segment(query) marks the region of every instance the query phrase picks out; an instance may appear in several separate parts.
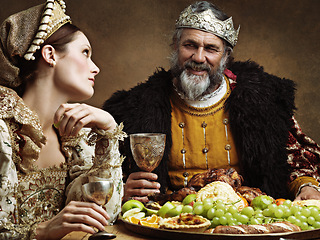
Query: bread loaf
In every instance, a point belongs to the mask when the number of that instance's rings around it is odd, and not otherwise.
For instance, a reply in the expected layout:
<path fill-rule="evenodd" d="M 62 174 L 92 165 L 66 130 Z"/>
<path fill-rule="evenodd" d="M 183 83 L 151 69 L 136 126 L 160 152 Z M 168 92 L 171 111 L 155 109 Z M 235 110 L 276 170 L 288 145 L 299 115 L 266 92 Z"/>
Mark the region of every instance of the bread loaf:
<path fill-rule="evenodd" d="M 267 224 L 253 225 L 244 225 L 224 226 L 218 226 L 211 232 L 214 233 L 237 234 L 256 234 L 275 233 L 290 232 L 297 231 L 301 231 L 300 227 L 297 226 L 289 222 L 276 222 L 274 223 Z"/>

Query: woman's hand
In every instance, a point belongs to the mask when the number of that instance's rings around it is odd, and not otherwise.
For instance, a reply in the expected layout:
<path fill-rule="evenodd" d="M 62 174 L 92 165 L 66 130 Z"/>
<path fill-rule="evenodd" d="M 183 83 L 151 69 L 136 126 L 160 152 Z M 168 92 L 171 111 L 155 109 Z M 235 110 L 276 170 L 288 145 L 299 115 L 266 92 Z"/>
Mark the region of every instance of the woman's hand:
<path fill-rule="evenodd" d="M 160 183 L 154 181 L 159 177 L 156 174 L 147 172 L 135 172 L 130 174 L 126 182 L 124 189 L 124 199 L 122 200 L 126 201 L 130 199 L 128 198 L 132 198 L 138 200 L 142 202 L 146 202 L 149 200 L 148 199 L 147 195 L 160 192 Z"/>
<path fill-rule="evenodd" d="M 72 201 L 60 212 L 54 217 L 50 220 L 39 224 L 36 230 L 36 239 L 60 239 L 69 233 L 73 231 L 79 231 L 86 232 L 92 234 L 96 232 L 92 227 L 96 228 L 103 231 L 105 226 L 109 223 L 106 222 L 109 217 L 106 211 L 101 207 L 94 203 Z"/>
<path fill-rule="evenodd" d="M 309 186 L 306 186 L 302 188 L 299 195 L 297 196 L 295 200 L 303 200 L 312 199 L 316 199 L 320 200 L 320 192 L 318 191 L 314 188 Z"/>
<path fill-rule="evenodd" d="M 76 136 L 80 130 L 84 127 L 95 127 L 106 130 L 113 130 L 117 125 L 113 117 L 107 112 L 101 109 L 84 104 L 80 104 L 76 103 L 77 104 L 61 104 L 55 114 L 54 119 L 54 124 L 59 131 L 61 136 Z"/>

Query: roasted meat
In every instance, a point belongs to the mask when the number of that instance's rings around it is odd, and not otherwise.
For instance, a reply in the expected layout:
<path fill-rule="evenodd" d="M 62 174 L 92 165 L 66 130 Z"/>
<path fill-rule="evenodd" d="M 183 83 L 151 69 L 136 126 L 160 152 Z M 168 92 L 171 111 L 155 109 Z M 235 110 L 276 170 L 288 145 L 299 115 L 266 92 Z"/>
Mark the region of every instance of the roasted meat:
<path fill-rule="evenodd" d="M 201 188 L 210 183 L 216 181 L 220 181 L 225 182 L 232 186 L 233 188 L 237 188 L 241 186 L 243 180 L 242 176 L 238 174 L 236 170 L 232 168 L 228 168 L 230 169 L 210 169 L 205 172 L 197 174 L 194 175 L 189 181 L 187 187 L 192 187 L 197 191 Z"/>
<path fill-rule="evenodd" d="M 236 192 L 238 192 L 243 197 L 247 200 L 248 204 L 250 205 L 253 199 L 258 196 L 261 195 L 265 195 L 264 191 L 263 193 L 259 188 L 253 188 L 246 186 L 241 186 L 237 188 L 236 187 Z"/>
<path fill-rule="evenodd" d="M 192 188 L 183 188 L 179 190 L 171 193 L 172 194 L 164 194 L 160 193 L 149 195 L 148 194 L 148 199 L 151 201 L 157 202 L 161 205 L 168 201 L 177 201 L 182 202 L 185 197 L 190 194 L 194 194 L 197 192 Z"/>

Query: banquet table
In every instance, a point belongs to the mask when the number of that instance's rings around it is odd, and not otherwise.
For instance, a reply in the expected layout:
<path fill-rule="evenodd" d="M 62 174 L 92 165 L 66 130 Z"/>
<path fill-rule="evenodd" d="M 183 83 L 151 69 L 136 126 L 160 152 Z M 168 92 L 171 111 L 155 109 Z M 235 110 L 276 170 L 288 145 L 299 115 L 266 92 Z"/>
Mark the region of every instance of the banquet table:
<path fill-rule="evenodd" d="M 155 239 L 153 238 L 145 237 L 145 236 L 137 234 L 133 232 L 132 232 L 125 227 L 123 222 L 118 220 L 114 225 L 110 226 L 106 226 L 106 231 L 116 234 L 116 236 L 115 240 L 138 240 L 136 239 L 142 240 L 146 240 Z M 76 231 L 71 233 L 70 233 L 63 238 L 61 239 L 64 240 L 87 240 L 90 236 L 91 234 Z"/>

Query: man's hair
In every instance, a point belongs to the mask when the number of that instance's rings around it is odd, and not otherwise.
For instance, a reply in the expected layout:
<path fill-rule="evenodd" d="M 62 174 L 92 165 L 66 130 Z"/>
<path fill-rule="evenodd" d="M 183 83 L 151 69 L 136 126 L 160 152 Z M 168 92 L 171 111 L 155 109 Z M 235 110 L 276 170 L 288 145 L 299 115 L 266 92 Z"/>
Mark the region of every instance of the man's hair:
<path fill-rule="evenodd" d="M 223 21 L 229 18 L 229 16 L 228 16 L 215 5 L 206 1 L 200 1 L 191 5 L 192 11 L 198 13 L 200 13 L 209 9 L 210 9 L 216 18 L 222 21 Z M 172 42 L 171 46 L 174 48 L 178 45 L 181 39 L 182 31 L 183 33 L 183 28 L 178 28 L 180 29 L 175 29 L 175 30 L 172 37 Z M 229 56 L 232 52 L 232 47 L 228 42 L 221 38 L 223 41 L 225 47 L 224 51 L 226 55 L 228 52 Z"/>

